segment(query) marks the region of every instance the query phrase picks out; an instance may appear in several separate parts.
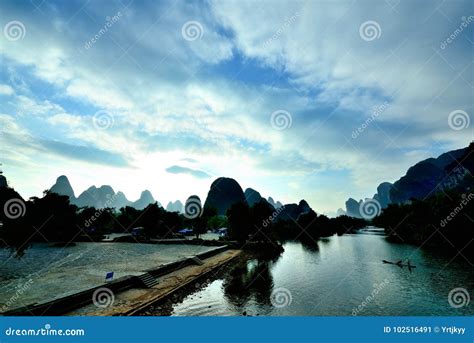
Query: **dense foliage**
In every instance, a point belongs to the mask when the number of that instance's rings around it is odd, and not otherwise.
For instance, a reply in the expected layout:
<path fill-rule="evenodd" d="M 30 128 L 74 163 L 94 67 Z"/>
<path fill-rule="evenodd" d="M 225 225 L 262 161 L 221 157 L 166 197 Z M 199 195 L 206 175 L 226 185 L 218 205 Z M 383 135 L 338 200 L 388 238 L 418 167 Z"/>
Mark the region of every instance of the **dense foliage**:
<path fill-rule="evenodd" d="M 106 208 L 78 207 L 70 203 L 68 197 L 45 191 L 42 198 L 35 197 L 25 201 L 12 188 L 4 187 L 0 189 L 0 205 L 3 209 L 6 203 L 13 199 L 23 207 L 20 216 L 10 217 L 4 209 L 0 214 L 2 225 L 0 233 L 0 245 L 15 248 L 19 254 L 32 242 L 52 242 L 66 244 L 76 241 L 96 241 L 111 233 L 133 233 L 133 240 L 141 241 L 153 238 L 179 238 L 179 231 L 184 228 L 192 229 L 197 238 L 209 229 L 229 228 L 228 239 L 240 242 L 267 243 L 274 243 L 278 240 L 290 239 L 313 240 L 337 233 L 341 234 L 366 225 L 365 221 L 344 216 L 334 219 L 330 219 L 311 210 L 300 215 L 294 220 L 289 218 L 279 219 L 280 209 L 275 209 L 265 199 L 250 206 L 245 202 L 235 203 L 227 212 L 226 216 L 217 214 L 217 209 L 206 206 L 200 216 L 190 219 L 176 212 L 169 212 L 154 203 L 141 210 L 126 206 L 120 209 Z"/>
<path fill-rule="evenodd" d="M 235 204 L 228 210 L 227 214 L 232 237 L 241 242 L 249 240 L 256 241 L 288 240 L 315 241 L 322 237 L 327 237 L 336 234 L 350 233 L 367 225 L 366 220 L 343 216 L 335 218 L 329 218 L 323 215 L 318 215 L 312 210 L 302 213 L 296 218 L 281 219 L 279 216 L 279 210 L 272 207 L 266 201 L 262 201 L 249 208 L 246 203 L 239 203 Z"/>
<path fill-rule="evenodd" d="M 473 248 L 469 246 L 474 239 L 474 193 L 470 193 L 460 194 L 456 192 L 447 192 L 438 194 L 425 200 L 412 200 L 410 204 L 397 205 L 393 204 L 388 206 L 380 215 L 373 220 L 374 225 L 385 228 L 386 232 L 392 240 L 419 245 L 442 247 L 446 249 L 454 249 L 464 255 L 468 255 L 473 256 Z"/>

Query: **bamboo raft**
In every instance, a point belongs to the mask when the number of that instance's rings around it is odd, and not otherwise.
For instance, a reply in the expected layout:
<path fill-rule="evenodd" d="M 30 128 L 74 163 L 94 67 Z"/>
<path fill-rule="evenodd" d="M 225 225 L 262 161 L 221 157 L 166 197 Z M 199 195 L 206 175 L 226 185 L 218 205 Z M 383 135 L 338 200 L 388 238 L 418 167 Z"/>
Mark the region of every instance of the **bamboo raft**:
<path fill-rule="evenodd" d="M 411 264 L 409 260 L 404 264 L 402 260 L 401 260 L 394 262 L 389 261 L 385 260 L 383 260 L 381 261 L 385 264 L 391 264 L 399 266 L 400 268 L 407 267 L 410 271 L 415 268 L 416 268 L 416 266 Z"/>

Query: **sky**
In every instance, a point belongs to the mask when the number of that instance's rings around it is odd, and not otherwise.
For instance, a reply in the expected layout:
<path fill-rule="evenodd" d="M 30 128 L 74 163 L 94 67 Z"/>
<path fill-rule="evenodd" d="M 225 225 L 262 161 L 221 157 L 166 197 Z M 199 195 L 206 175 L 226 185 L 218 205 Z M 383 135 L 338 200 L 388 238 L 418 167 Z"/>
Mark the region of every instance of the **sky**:
<path fill-rule="evenodd" d="M 251 187 L 284 203 L 294 203 L 304 198 L 319 213 L 333 214 L 349 198 L 372 197 L 381 181 L 395 182 L 410 166 L 423 159 L 466 146 L 474 139 L 473 107 L 474 5 L 472 1 L 234 1 L 155 1 L 119 0 L 95 1 L 1 0 L 0 6 L 0 164 L 9 182 L 23 197 L 38 196 L 53 184 L 59 175 L 67 175 L 77 196 L 90 186 L 108 184 L 134 201 L 147 188 L 162 204 L 196 194 L 205 199 L 211 183 L 219 176 L 234 177 L 243 188 Z"/>

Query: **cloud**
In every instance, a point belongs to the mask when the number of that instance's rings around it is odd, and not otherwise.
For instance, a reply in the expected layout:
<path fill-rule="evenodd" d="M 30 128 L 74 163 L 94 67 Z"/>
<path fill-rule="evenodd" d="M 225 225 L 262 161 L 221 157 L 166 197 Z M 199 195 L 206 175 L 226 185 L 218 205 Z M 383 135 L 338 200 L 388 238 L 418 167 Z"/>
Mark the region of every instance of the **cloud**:
<path fill-rule="evenodd" d="M 208 178 L 212 176 L 203 171 L 175 165 L 170 167 L 166 168 L 167 173 L 178 174 L 184 174 L 191 175 L 197 178 Z"/>
<path fill-rule="evenodd" d="M 183 158 L 179 160 L 183 162 L 193 163 L 197 163 L 198 161 L 196 159 L 190 158 Z"/>
<path fill-rule="evenodd" d="M 69 158 L 81 160 L 90 163 L 99 164 L 107 166 L 120 167 L 130 167 L 130 165 L 126 159 L 121 155 L 93 147 L 87 146 L 75 145 L 56 141 L 46 140 L 42 140 L 38 143 L 48 151 Z"/>
<path fill-rule="evenodd" d="M 205 172 L 184 167 L 191 157 L 205 170 L 232 176 L 279 198 L 295 202 L 303 197 L 324 209 L 340 207 L 348 196 L 363 197 L 373 194 L 377 183 L 395 180 L 419 159 L 467 144 L 472 138 L 472 128 L 455 132 L 449 128 L 447 119 L 450 112 L 458 108 L 474 114 L 471 98 L 473 65 L 469 53 L 471 46 L 468 38 L 472 25 L 444 50 L 438 47 L 459 24 L 470 8 L 468 1 L 437 4 L 402 1 L 394 7 L 385 2 L 375 8 L 367 2 L 340 1 L 336 2 L 278 1 L 256 5 L 248 2 L 214 1 L 196 3 L 132 2 L 127 8 L 120 3 L 108 2 L 98 6 L 91 2 L 81 10 L 74 1 L 59 7 L 55 0 L 41 3 L 41 17 L 12 0 L 1 4 L 4 17 L 20 19 L 28 31 L 22 40 L 0 44 L 0 54 L 5 66 L 0 72 L 0 93 L 9 96 L 1 113 L 8 113 L 9 123 L 0 130 L 10 134 L 2 137 L 3 150 L 15 145 L 15 152 L 7 152 L 9 160 L 29 161 L 31 168 L 15 169 L 18 184 L 43 162 L 42 157 L 59 156 L 70 159 L 120 167 L 131 164 L 150 167 L 149 156 L 160 158 L 166 155 L 171 174 L 193 175 L 203 181 L 198 186 L 207 191 Z M 368 42 L 359 37 L 359 25 L 368 20 L 378 21 L 382 31 L 381 38 Z M 271 113 L 282 109 L 291 114 L 292 126 L 281 132 L 271 126 Z M 96 130 L 91 123 L 95 112 L 105 110 L 113 116 L 114 126 L 106 130 Z M 118 10 L 124 14 L 90 49 L 83 47 Z M 202 37 L 191 41 L 183 38 L 182 25 L 195 20 L 202 26 Z M 370 118 L 373 108 L 386 102 L 388 106 L 355 140 L 350 135 Z M 330 179 L 324 190 L 319 189 L 317 179 L 324 172 L 336 175 L 343 170 L 345 175 Z M 25 130 L 27 147 L 14 144 Z M 288 180 L 301 186 L 287 194 Z M 335 194 L 331 189 L 341 189 L 345 192 Z M 423 151 L 415 156 L 409 151 Z"/>
<path fill-rule="evenodd" d="M 14 91 L 12 87 L 8 85 L 2 84 L 0 84 L 0 95 L 13 95 L 14 93 Z"/>

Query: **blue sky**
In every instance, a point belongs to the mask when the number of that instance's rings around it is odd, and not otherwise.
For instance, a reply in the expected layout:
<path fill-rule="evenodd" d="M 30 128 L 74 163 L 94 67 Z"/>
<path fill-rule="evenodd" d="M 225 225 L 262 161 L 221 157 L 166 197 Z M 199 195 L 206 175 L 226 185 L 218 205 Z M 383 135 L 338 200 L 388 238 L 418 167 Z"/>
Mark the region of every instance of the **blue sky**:
<path fill-rule="evenodd" d="M 474 138 L 472 119 L 474 5 L 468 1 L 222 1 L 5 1 L 0 2 L 0 161 L 11 184 L 25 197 L 39 195 L 62 174 L 68 175 L 77 195 L 91 185 L 109 184 L 133 200 L 146 188 L 162 203 L 196 194 L 204 199 L 211 183 L 218 176 L 234 177 L 244 188 L 251 187 L 286 204 L 305 198 L 317 212 L 331 213 L 343 206 L 347 197 L 362 198 L 374 195 L 378 183 L 396 181 L 413 163 L 449 150 L 466 146 Z M 454 111 L 463 121 L 458 128 L 450 120 Z"/>

